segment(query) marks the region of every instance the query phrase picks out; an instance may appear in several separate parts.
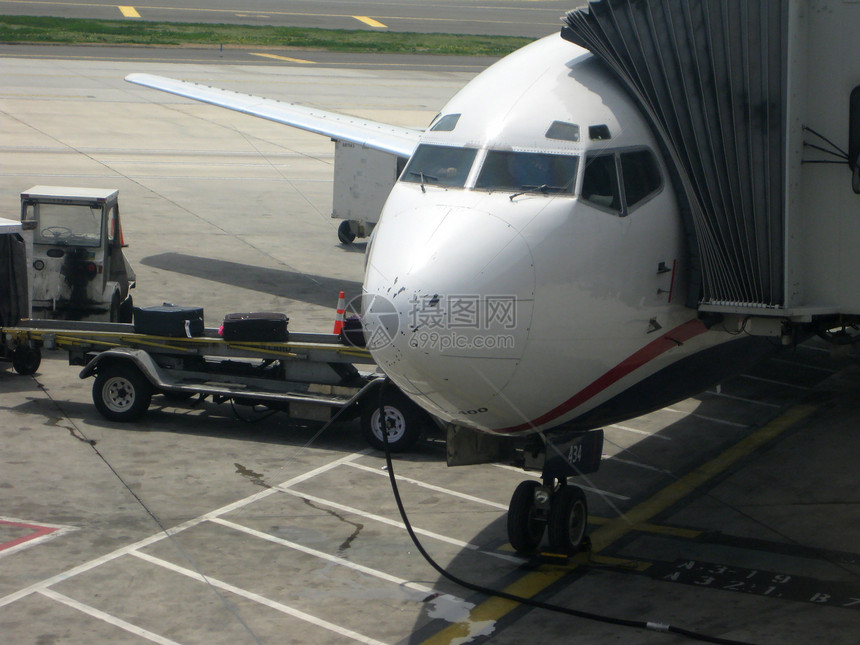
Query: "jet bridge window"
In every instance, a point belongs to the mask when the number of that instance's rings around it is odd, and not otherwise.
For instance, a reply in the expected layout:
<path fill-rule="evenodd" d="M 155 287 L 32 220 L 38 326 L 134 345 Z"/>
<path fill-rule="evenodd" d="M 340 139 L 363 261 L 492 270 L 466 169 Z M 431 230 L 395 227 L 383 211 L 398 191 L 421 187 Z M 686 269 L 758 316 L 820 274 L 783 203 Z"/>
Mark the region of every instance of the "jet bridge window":
<path fill-rule="evenodd" d="M 476 189 L 495 190 L 529 191 L 573 194 L 579 157 L 568 155 L 490 150 L 487 155 L 476 182 Z"/>
<path fill-rule="evenodd" d="M 467 178 L 477 152 L 477 149 L 425 144 L 417 146 L 401 177 L 401 181 L 432 185 L 437 185 L 451 187 L 463 187 Z"/>

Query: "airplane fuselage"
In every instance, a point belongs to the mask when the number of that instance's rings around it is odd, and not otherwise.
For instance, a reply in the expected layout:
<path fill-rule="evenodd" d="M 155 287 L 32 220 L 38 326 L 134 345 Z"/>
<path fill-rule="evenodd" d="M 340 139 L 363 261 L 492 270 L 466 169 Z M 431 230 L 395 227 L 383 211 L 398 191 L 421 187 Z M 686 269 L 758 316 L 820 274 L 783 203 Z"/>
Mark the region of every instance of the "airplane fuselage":
<path fill-rule="evenodd" d="M 426 132 L 387 201 L 368 254 L 365 282 L 365 319 L 375 360 L 400 388 L 430 412 L 446 422 L 495 433 L 516 434 L 561 426 L 594 426 L 645 413 L 696 392 L 734 372 L 768 349 L 765 342 L 731 335 L 717 326 L 708 328 L 685 303 L 683 231 L 674 192 L 651 131 L 627 95 L 588 52 L 551 35 L 507 57 L 476 78 L 448 103 Z"/>

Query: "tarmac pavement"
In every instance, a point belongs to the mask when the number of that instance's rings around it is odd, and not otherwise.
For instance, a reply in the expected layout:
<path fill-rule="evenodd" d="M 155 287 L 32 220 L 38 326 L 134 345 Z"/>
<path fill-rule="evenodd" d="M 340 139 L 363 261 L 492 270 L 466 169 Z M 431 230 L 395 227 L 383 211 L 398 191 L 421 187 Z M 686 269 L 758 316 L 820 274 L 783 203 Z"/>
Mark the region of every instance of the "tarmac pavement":
<path fill-rule="evenodd" d="M 139 424 L 114 424 L 102 419 L 91 404 L 90 387 L 60 353 L 47 356 L 35 377 L 0 369 L 0 640 L 12 643 L 524 643 L 680 643 L 682 636 L 597 622 L 493 599 L 446 581 L 417 554 L 397 515 L 381 455 L 367 448 L 354 421 L 324 429 L 279 415 L 241 420 L 227 404 L 174 404 L 158 396 Z M 394 462 L 406 508 L 425 546 L 444 568 L 471 581 L 579 610 L 679 627 L 753 643 L 855 643 L 860 632 L 860 503 L 856 482 L 860 445 L 860 372 L 852 359 L 833 359 L 823 343 L 812 341 L 692 399 L 607 429 L 602 470 L 586 480 L 594 551 L 554 565 L 525 562 L 507 544 L 504 513 L 516 484 L 530 475 L 495 465 L 447 469 L 442 442 L 435 436 Z M 325 138 L 124 83 L 129 72 L 151 72 L 408 126 L 423 126 L 475 72 L 292 65 L 236 65 L 11 57 L 5 48 L 0 73 L 0 203 L 5 217 L 17 218 L 18 193 L 36 184 L 118 187 L 128 254 L 138 276 L 135 303 L 203 305 L 210 326 L 234 310 L 285 311 L 297 331 L 331 331 L 338 290 L 357 295 L 363 271 L 363 244 L 342 246 L 330 216 L 333 145 Z"/>

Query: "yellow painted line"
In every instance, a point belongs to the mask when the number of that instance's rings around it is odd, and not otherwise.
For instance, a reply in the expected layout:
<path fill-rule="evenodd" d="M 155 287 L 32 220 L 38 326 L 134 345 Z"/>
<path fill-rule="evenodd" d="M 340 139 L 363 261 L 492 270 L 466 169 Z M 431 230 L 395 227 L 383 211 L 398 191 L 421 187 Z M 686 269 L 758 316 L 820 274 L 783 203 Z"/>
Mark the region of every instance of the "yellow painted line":
<path fill-rule="evenodd" d="M 652 566 L 652 562 L 647 562 L 613 557 L 603 556 L 591 554 L 586 564 L 604 566 L 610 566 L 619 569 L 625 569 L 642 572 Z"/>
<path fill-rule="evenodd" d="M 372 18 L 365 16 L 351 16 L 355 19 L 371 27 L 378 28 L 386 28 L 388 26 Z"/>
<path fill-rule="evenodd" d="M 316 64 L 315 61 L 294 58 L 264 53 L 251 53 L 251 55 L 286 61 L 295 63 L 308 64 Z"/>
<path fill-rule="evenodd" d="M 137 10 L 132 6 L 118 6 L 118 8 L 122 13 L 124 17 L 131 18 L 139 18 L 141 17 Z"/>
<path fill-rule="evenodd" d="M 630 531 L 667 509 L 757 449 L 774 439 L 784 431 L 811 415 L 818 407 L 810 405 L 799 405 L 792 408 L 760 429 L 728 449 L 712 460 L 706 463 L 662 490 L 621 517 L 614 519 L 591 534 L 592 545 L 595 552 L 601 551 Z"/>
<path fill-rule="evenodd" d="M 811 415 L 818 407 L 810 405 L 799 405 L 792 408 L 760 429 L 693 471 L 665 488 L 621 517 L 607 521 L 590 535 L 593 550 L 590 556 L 592 562 L 599 563 L 602 558 L 609 564 L 616 561 L 597 554 L 631 531 L 643 529 L 651 518 L 669 508 L 746 456 L 774 439 L 789 428 Z M 491 623 L 497 621 L 517 607 L 518 603 L 497 598 L 492 598 L 473 608 L 466 620 L 451 625 L 425 641 L 423 645 L 449 645 L 456 640 L 469 636 L 472 629 L 480 627 L 481 623 Z M 580 554 L 567 565 L 549 567 L 527 574 L 503 591 L 523 597 L 530 598 L 561 579 L 577 567 L 588 562 L 586 554 Z M 628 562 L 632 568 L 646 564 L 633 561 L 618 560 L 618 564 Z"/>
<path fill-rule="evenodd" d="M 214 9 L 194 7 L 168 7 L 163 6 L 142 6 L 143 9 L 163 10 L 178 12 L 209 13 L 227 13 L 232 14 L 239 13 L 256 14 L 260 17 L 268 15 L 309 17 L 320 18 L 337 18 L 354 17 L 347 14 L 286 11 L 260 11 L 244 10 L 236 8 L 218 8 Z M 102 8 L 106 5 L 96 3 L 42 0 L 2 0 L 3 4 L 16 4 L 35 5 L 93 7 Z M 522 23 L 517 21 L 490 20 L 484 18 L 465 21 L 458 17 L 447 18 L 441 17 L 408 17 L 408 20 L 424 22 L 479 22 L 483 25 L 491 24 L 508 25 L 518 25 Z M 513 7 L 510 9 L 534 12 L 552 12 L 553 17 L 558 15 L 558 9 L 521 8 Z M 407 17 L 394 15 L 392 16 L 380 16 L 384 19 L 402 20 Z M 557 27 L 558 19 L 542 23 L 551 28 Z"/>
<path fill-rule="evenodd" d="M 667 535 L 689 539 L 694 539 L 700 536 L 702 531 L 691 529 L 646 523 L 640 523 L 631 529 L 641 532 L 654 533 L 662 535 Z M 616 520 L 608 518 L 589 516 L 588 520 L 589 524 L 604 525 Z"/>
<path fill-rule="evenodd" d="M 472 631 L 478 631 L 484 625 L 490 625 L 506 614 L 518 607 L 519 603 L 495 597 L 493 597 L 471 610 L 468 620 L 453 624 L 428 639 L 424 641 L 424 645 L 436 645 L 449 644 L 456 641 L 465 642 L 477 634 Z M 577 565 L 561 567 L 553 567 L 530 573 L 503 590 L 508 593 L 523 597 L 531 597 L 558 581 L 562 577 L 568 574 Z"/>

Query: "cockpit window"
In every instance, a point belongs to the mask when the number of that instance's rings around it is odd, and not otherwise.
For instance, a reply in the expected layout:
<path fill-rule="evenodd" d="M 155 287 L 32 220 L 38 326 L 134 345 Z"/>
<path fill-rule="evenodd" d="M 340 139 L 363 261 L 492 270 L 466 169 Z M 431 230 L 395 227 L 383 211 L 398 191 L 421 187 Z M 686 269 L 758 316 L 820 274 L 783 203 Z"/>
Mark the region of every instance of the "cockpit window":
<path fill-rule="evenodd" d="M 430 129 L 432 131 L 453 131 L 461 115 L 459 114 L 449 114 L 442 117 L 435 123 L 434 123 Z"/>
<path fill-rule="evenodd" d="M 401 177 L 401 181 L 432 185 L 438 185 L 452 187 L 463 187 L 465 183 L 477 152 L 477 149 L 425 144 L 417 146 Z"/>
<path fill-rule="evenodd" d="M 620 192 L 615 157 L 613 152 L 586 157 L 582 189 L 582 199 L 598 206 L 620 212 L 621 208 Z"/>
<path fill-rule="evenodd" d="M 526 191 L 534 189 L 542 192 L 565 193 L 573 193 L 577 171 L 578 157 L 571 155 L 567 155 L 490 150 L 487 154 L 476 183 L 476 189 Z"/>
<path fill-rule="evenodd" d="M 632 209 L 638 204 L 646 199 L 660 189 L 662 185 L 662 177 L 654 155 L 650 150 L 644 149 L 620 153 L 620 157 L 626 205 L 628 209 Z"/>
<path fill-rule="evenodd" d="M 564 140 L 576 142 L 580 141 L 580 129 L 577 124 L 560 121 L 554 121 L 547 130 L 545 134 L 547 138 L 559 140 Z"/>

